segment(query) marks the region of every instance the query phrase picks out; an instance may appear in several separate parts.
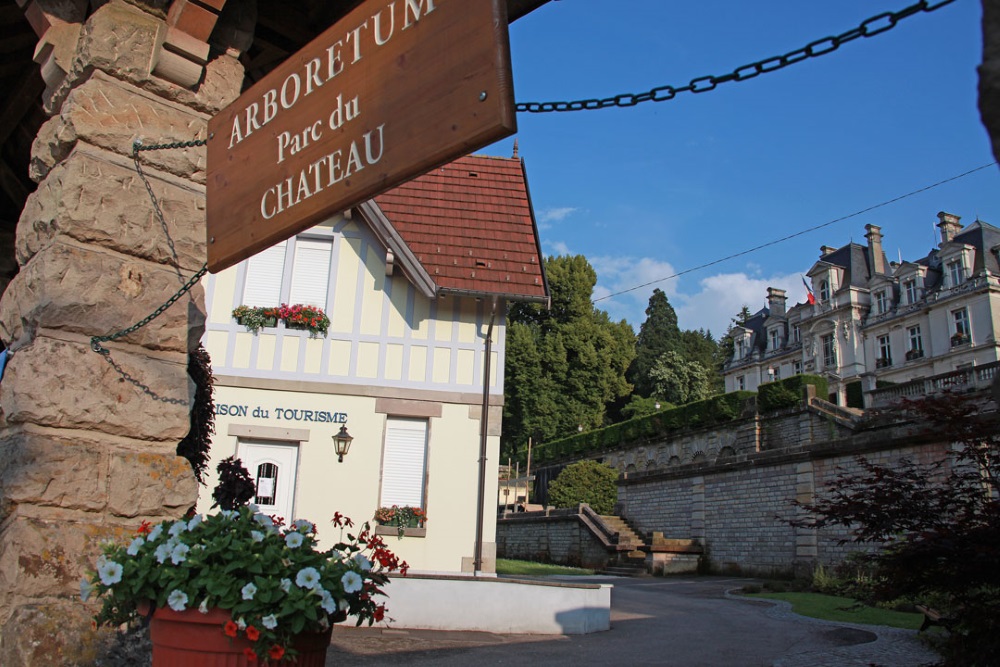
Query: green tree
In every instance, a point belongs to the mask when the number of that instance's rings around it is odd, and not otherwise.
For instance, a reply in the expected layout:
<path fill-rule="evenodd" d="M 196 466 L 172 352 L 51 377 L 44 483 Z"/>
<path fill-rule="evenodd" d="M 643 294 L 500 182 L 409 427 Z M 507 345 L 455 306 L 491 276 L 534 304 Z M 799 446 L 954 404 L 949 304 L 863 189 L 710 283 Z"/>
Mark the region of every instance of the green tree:
<path fill-rule="evenodd" d="M 734 340 L 733 333 L 735 327 L 742 326 L 752 317 L 748 305 L 744 304 L 736 316 L 732 318 L 726 332 L 720 339 L 718 345 L 718 367 L 721 373 L 721 368 L 724 363 L 733 357 L 734 353 Z"/>
<path fill-rule="evenodd" d="M 633 384 L 635 393 L 645 397 L 651 396 L 653 392 L 653 383 L 649 374 L 659 358 L 668 351 L 678 350 L 681 346 L 682 334 L 678 324 L 677 315 L 664 292 L 657 288 L 652 293 L 645 311 L 646 317 L 636 338 L 635 357 L 628 370 L 627 379 Z"/>
<path fill-rule="evenodd" d="M 675 404 L 680 405 L 708 398 L 712 393 L 710 377 L 711 371 L 699 362 L 688 360 L 678 352 L 670 351 L 660 357 L 650 372 L 655 396 Z"/>
<path fill-rule="evenodd" d="M 597 275 L 583 256 L 560 256 L 546 259 L 546 271 L 552 298 L 552 307 L 547 311 L 536 304 L 515 304 L 510 310 L 506 344 L 504 430 L 502 441 L 504 456 L 512 455 L 526 444 L 529 437 L 540 443 L 575 433 L 579 425 L 589 429 L 604 426 L 608 404 L 630 393 L 631 385 L 625 380 L 625 372 L 634 355 L 634 333 L 627 321 L 612 322 L 606 313 L 593 307 L 591 298 Z"/>
<path fill-rule="evenodd" d="M 572 508 L 581 503 L 587 503 L 598 514 L 606 515 L 612 513 L 617 499 L 617 487 L 618 471 L 613 467 L 588 459 L 566 466 L 555 479 L 550 482 L 548 488 L 549 502 L 557 508 Z"/>

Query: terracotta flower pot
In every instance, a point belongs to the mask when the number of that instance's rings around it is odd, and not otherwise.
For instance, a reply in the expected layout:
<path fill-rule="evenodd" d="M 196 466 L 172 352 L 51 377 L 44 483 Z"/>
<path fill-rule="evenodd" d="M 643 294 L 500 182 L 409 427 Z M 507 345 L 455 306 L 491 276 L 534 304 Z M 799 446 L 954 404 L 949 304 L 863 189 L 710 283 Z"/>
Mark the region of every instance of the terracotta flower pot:
<path fill-rule="evenodd" d="M 244 635 L 232 639 L 223 633 L 223 625 L 232 618 L 228 610 L 212 609 L 205 615 L 194 609 L 189 609 L 178 613 L 164 606 L 155 610 L 150 626 L 150 634 L 153 646 L 152 667 L 262 667 L 269 664 L 267 660 L 248 660 L 244 650 L 253 645 Z M 330 641 L 332 627 L 323 632 L 303 634 L 294 638 L 291 647 L 298 651 L 297 660 L 293 663 L 286 662 L 273 664 L 289 664 L 298 667 L 323 667 Z"/>

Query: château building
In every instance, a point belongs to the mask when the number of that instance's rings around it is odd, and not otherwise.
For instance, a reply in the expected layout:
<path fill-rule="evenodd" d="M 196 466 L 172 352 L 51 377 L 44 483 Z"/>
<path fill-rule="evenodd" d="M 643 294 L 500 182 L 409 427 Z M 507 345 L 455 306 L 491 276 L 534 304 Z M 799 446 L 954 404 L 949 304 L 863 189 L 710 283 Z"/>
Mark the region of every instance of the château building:
<path fill-rule="evenodd" d="M 809 302 L 787 307 L 786 290 L 768 288 L 767 305 L 734 330 L 734 355 L 724 366 L 725 391 L 754 390 L 761 384 L 804 372 L 824 376 L 829 382 L 830 401 L 848 407 L 870 407 L 893 395 L 918 395 L 924 392 L 923 382 L 962 382 L 971 369 L 981 369 L 979 381 L 991 379 L 998 352 L 996 333 L 1000 320 L 1000 229 L 978 219 L 964 228 L 955 214 L 939 212 L 940 244 L 921 259 L 889 263 L 883 251 L 880 227 L 866 224 L 866 245 L 850 243 L 837 249 L 823 245 L 820 257 L 805 274 L 811 288 Z"/>

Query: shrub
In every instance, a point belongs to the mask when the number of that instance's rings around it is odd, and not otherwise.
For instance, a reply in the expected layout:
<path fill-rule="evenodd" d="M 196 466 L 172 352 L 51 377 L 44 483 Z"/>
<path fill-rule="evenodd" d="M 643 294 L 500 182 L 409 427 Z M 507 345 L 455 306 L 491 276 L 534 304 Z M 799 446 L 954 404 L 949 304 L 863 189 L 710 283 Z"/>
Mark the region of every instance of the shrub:
<path fill-rule="evenodd" d="M 812 385 L 816 387 L 816 395 L 820 397 L 826 397 L 828 393 L 828 383 L 826 379 L 819 376 L 801 374 L 777 381 L 758 386 L 758 406 L 761 413 L 798 406 L 801 402 L 803 389 L 806 385 Z"/>
<path fill-rule="evenodd" d="M 559 508 L 571 508 L 586 502 L 597 514 L 611 514 L 617 499 L 617 487 L 618 471 L 610 466 L 588 459 L 569 465 L 549 484 L 548 491 L 549 502 Z"/>

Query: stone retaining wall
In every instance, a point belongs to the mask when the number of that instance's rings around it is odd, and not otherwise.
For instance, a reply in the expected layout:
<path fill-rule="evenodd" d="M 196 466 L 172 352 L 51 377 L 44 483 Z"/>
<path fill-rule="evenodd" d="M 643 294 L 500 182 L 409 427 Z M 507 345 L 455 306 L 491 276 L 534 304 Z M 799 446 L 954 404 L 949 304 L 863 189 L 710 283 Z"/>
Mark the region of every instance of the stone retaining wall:
<path fill-rule="evenodd" d="M 559 564 L 596 569 L 603 569 L 610 559 L 608 548 L 582 523 L 577 509 L 565 509 L 512 514 L 498 520 L 496 541 L 498 558 L 507 558 Z"/>

